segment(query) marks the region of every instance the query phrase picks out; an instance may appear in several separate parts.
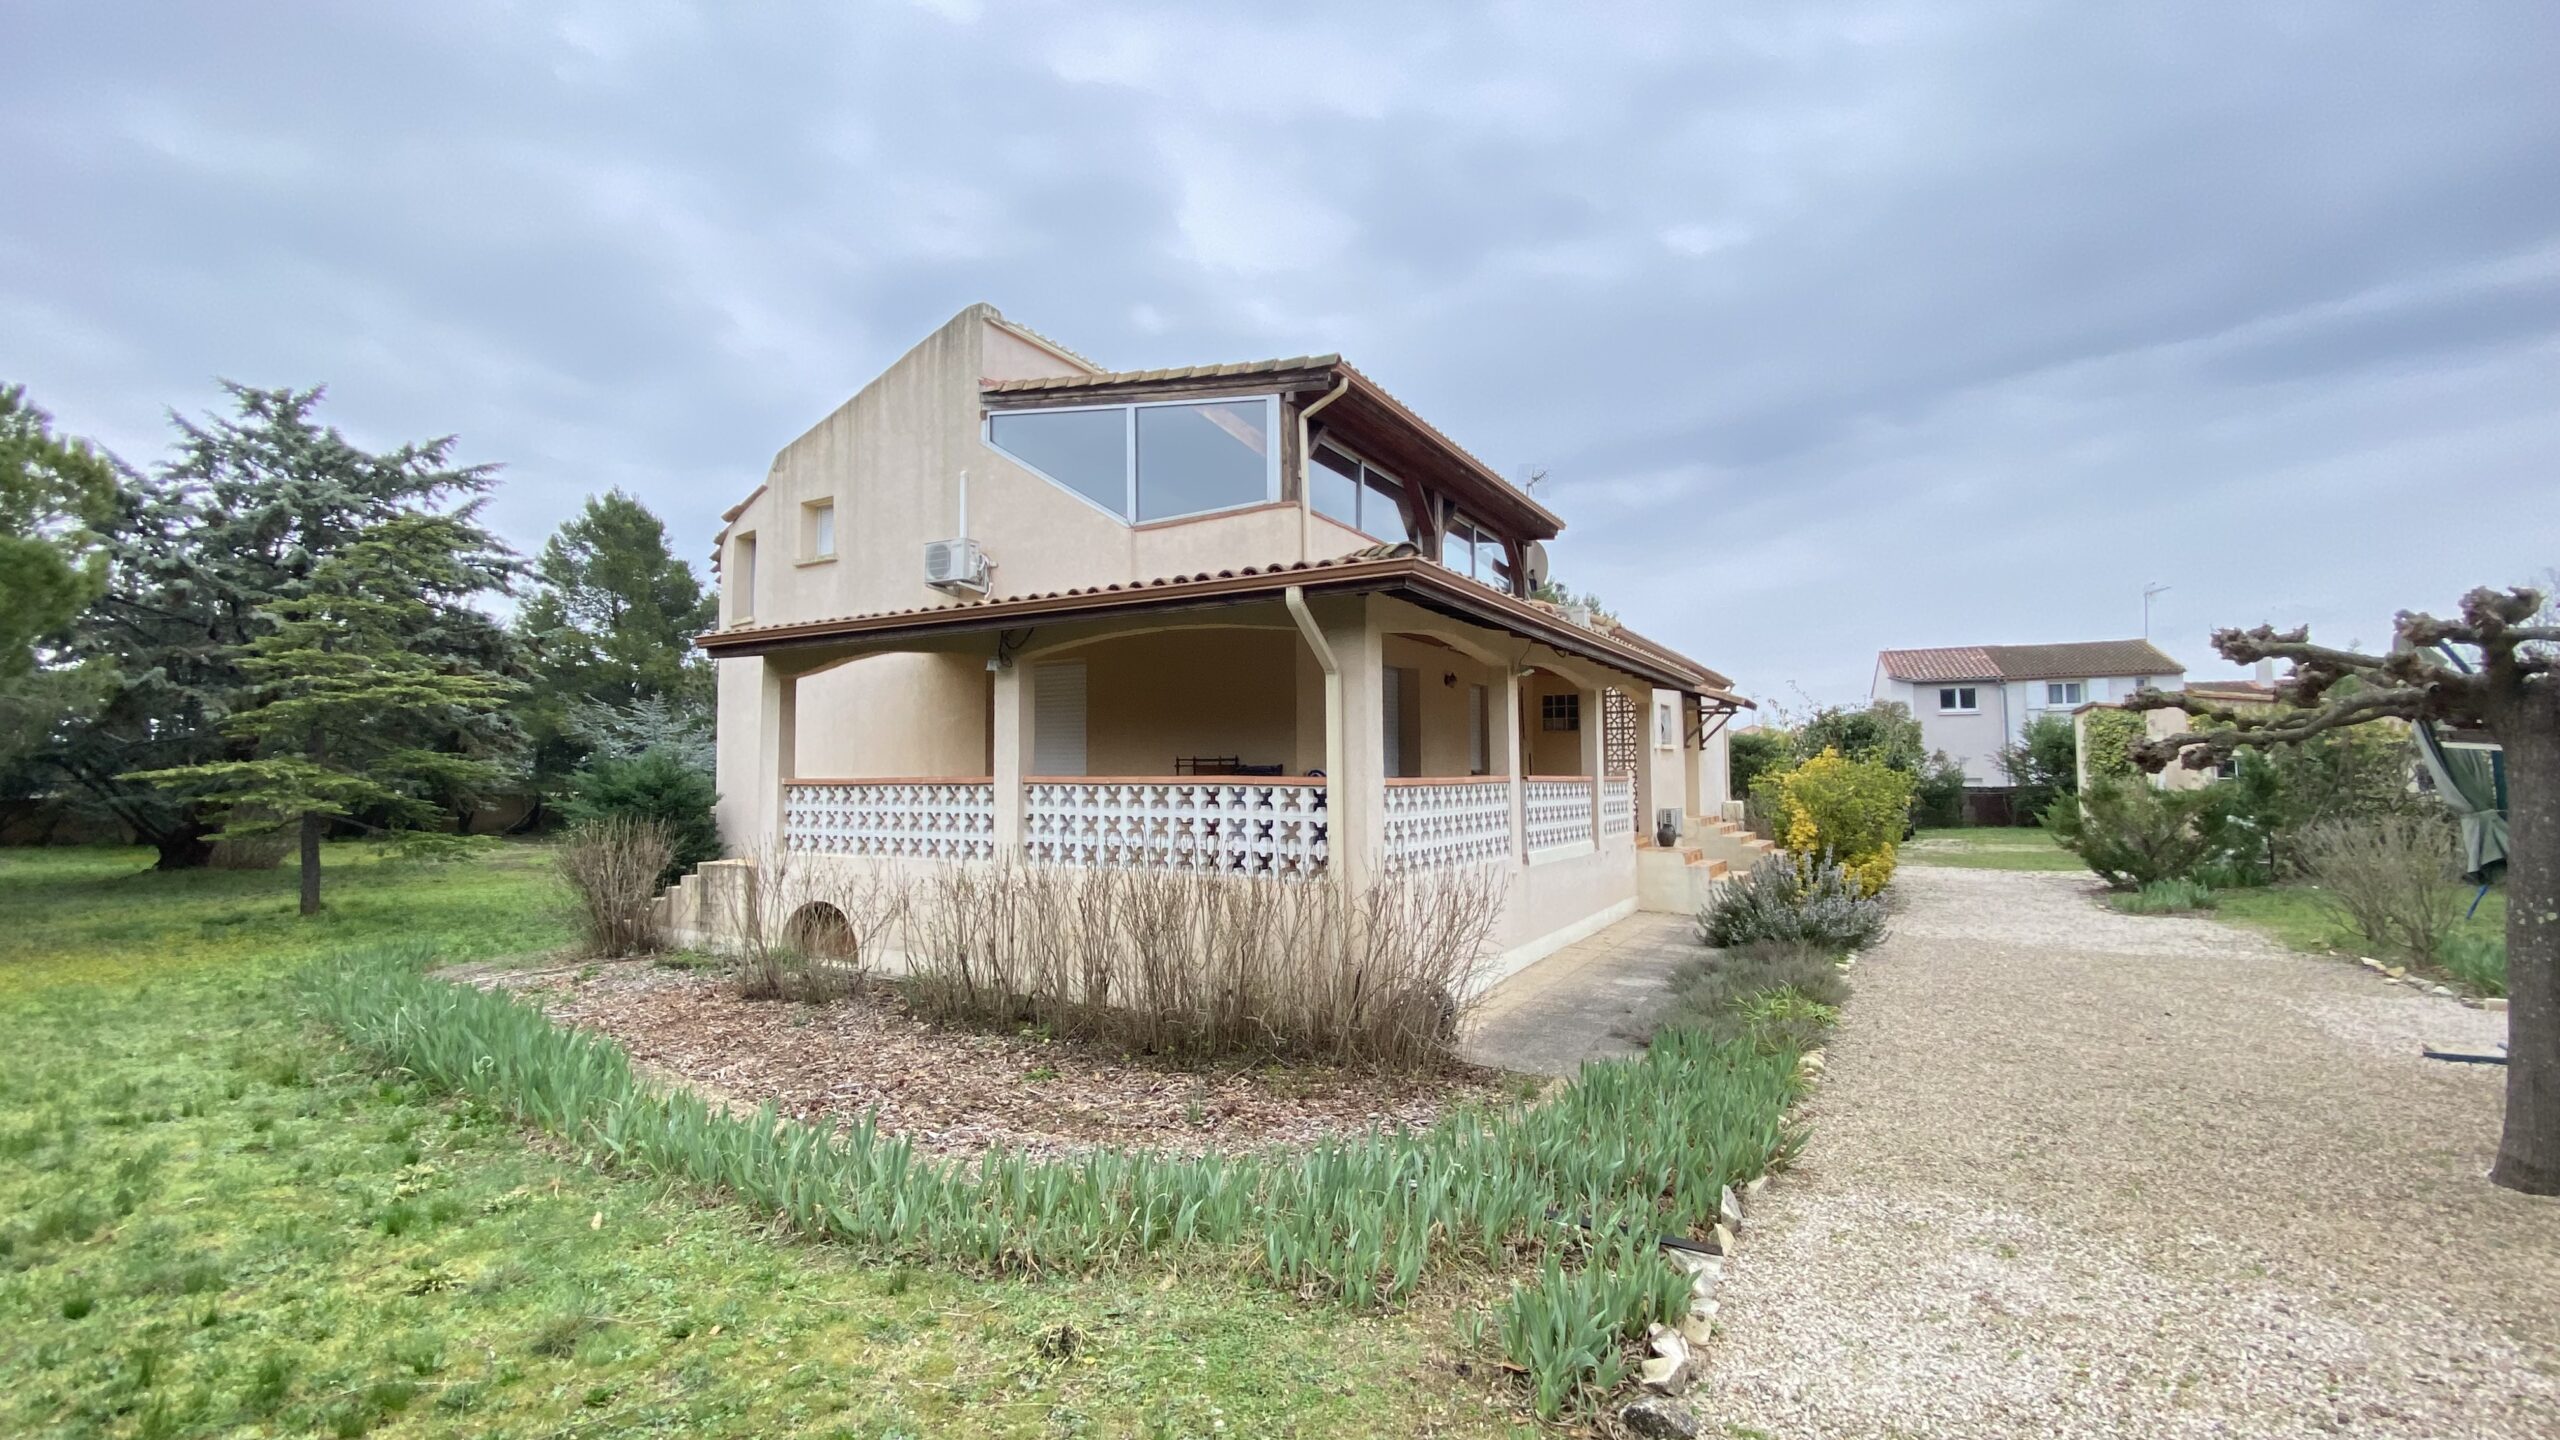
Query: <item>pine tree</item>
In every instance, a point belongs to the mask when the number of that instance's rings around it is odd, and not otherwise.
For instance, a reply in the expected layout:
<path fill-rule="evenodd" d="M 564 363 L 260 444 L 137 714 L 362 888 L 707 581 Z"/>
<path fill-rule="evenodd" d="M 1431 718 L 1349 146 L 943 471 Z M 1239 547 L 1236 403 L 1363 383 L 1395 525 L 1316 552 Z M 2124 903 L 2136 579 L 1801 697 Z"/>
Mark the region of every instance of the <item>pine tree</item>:
<path fill-rule="evenodd" d="M 66 656 L 113 671 L 104 702 L 60 729 L 28 762 L 29 776 L 51 788 L 69 788 L 158 848 L 163 870 L 203 864 L 216 818 L 186 794 L 132 782 L 130 773 L 250 758 L 248 744 L 223 729 L 223 719 L 248 702 L 253 683 L 240 662 L 268 625 L 272 605 L 309 594 L 315 570 L 371 528 L 407 513 L 444 512 L 463 541 L 453 553 L 476 591 L 507 589 L 521 562 L 475 522 L 481 497 L 495 481 L 492 467 L 455 465 L 451 436 L 374 453 L 354 445 L 315 418 L 323 391 L 228 386 L 234 414 L 197 421 L 172 417 L 179 434 L 173 457 L 124 492 L 107 530 L 109 585 L 74 625 Z M 410 642 L 416 652 L 505 668 L 510 643 L 502 626 L 468 604 L 468 595 L 430 601 L 434 612 Z"/>
<path fill-rule="evenodd" d="M 54 436 L 48 413 L 26 402 L 23 387 L 0 385 L 0 685 L 24 676 L 35 667 L 35 644 L 62 629 L 105 587 L 107 557 L 95 531 L 114 515 L 116 464 L 81 441 Z"/>
<path fill-rule="evenodd" d="M 289 825 L 298 827 L 302 914 L 320 909 L 320 839 L 330 821 L 363 812 L 386 816 L 393 827 L 420 827 L 445 817 L 443 797 L 485 789 L 503 776 L 493 756 L 448 748 L 451 735 L 504 737 L 501 711 L 517 684 L 464 656 L 420 650 L 414 642 L 437 623 L 432 597 L 453 601 L 479 588 L 464 559 L 477 543 L 471 527 L 453 516 L 406 514 L 383 521 L 313 568 L 304 594 L 267 606 L 268 628 L 248 645 L 238 665 L 254 687 L 248 703 L 219 724 L 224 737 L 252 752 L 247 757 L 141 772 L 126 777 L 192 797 L 223 818 L 222 838 L 255 835 Z"/>
<path fill-rule="evenodd" d="M 520 614 L 515 633 L 528 655 L 535 682 L 526 711 L 538 790 L 555 791 L 569 771 L 619 737 L 642 730 L 671 734 L 686 757 L 707 750 L 713 690 L 709 664 L 693 647 L 693 638 L 716 624 L 716 598 L 670 548 L 663 523 L 640 502 L 618 490 L 594 497 L 547 541 L 533 567 L 534 590 Z"/>

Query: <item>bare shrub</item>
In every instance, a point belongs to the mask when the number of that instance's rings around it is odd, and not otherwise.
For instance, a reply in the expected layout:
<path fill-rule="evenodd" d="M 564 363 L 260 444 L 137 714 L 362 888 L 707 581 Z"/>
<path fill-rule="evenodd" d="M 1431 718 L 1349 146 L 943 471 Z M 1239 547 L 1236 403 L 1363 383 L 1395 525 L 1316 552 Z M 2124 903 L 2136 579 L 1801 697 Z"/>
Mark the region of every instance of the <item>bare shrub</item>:
<path fill-rule="evenodd" d="M 844 864 L 801 856 L 780 847 L 769 847 L 758 856 L 751 882 L 732 894 L 732 932 L 738 943 L 736 974 L 741 999 L 823 1003 L 852 996 L 867 984 L 880 941 L 893 931 L 906 909 L 906 890 L 897 877 L 873 866 Z"/>
<path fill-rule="evenodd" d="M 1465 1004 L 1501 899 L 1492 875 L 1471 869 L 1386 878 L 1355 894 L 1333 879 L 1255 879 L 1160 869 L 1097 869 L 1001 864 L 944 868 L 925 881 L 908 926 L 909 1001 L 930 1017 L 981 1024 L 1043 1024 L 1054 1031 L 1182 1057 L 1279 1055 L 1390 1067 L 1423 1065 L 1441 1056 Z"/>
<path fill-rule="evenodd" d="M 2305 867 L 2333 905 L 2362 936 L 2377 947 L 2398 947 L 2421 962 L 2434 963 L 2462 913 L 2452 827 L 2441 817 L 2404 815 L 2324 822 L 2307 830 L 2302 841 Z"/>
<path fill-rule="evenodd" d="M 573 829 L 554 851 L 555 865 L 571 896 L 571 917 L 581 933 L 586 952 L 600 957 L 652 953 L 664 948 L 656 913 L 660 876 L 672 852 L 666 828 L 655 822 L 619 816 L 596 820 Z"/>

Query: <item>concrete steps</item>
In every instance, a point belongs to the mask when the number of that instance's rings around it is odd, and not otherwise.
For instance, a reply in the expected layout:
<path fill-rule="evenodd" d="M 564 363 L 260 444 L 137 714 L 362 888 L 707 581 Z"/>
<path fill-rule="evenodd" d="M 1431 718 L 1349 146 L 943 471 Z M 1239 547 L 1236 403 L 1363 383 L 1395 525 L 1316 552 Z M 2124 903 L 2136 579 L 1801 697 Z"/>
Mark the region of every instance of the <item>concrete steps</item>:
<path fill-rule="evenodd" d="M 1690 817 L 1687 830 L 1682 837 L 1684 846 L 1696 850 L 1706 858 L 1723 862 L 1734 872 L 1746 871 L 1779 848 L 1754 835 L 1740 823 L 1716 818 Z"/>

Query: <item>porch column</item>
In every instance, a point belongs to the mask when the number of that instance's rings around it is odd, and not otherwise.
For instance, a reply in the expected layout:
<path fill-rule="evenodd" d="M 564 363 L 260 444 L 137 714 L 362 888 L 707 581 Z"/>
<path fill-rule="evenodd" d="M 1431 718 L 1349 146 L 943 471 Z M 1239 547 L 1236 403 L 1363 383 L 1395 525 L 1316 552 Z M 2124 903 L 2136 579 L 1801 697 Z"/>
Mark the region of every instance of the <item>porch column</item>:
<path fill-rule="evenodd" d="M 1509 828 L 1509 851 L 1513 864 L 1526 864 L 1524 807 L 1526 763 L 1523 747 L 1525 736 L 1521 722 L 1522 679 L 1518 666 L 1506 662 L 1499 667 L 1502 675 L 1497 713 L 1493 721 L 1492 743 L 1502 762 L 1507 781 Z"/>
<path fill-rule="evenodd" d="M 755 837 L 744 842 L 750 847 L 780 842 L 783 822 L 784 785 L 796 776 L 796 704 L 797 676 L 784 671 L 772 656 L 758 659 L 758 696 L 756 716 L 755 792 L 760 798 L 757 808 Z"/>
<path fill-rule="evenodd" d="M 1381 633 L 1371 617 L 1369 597 L 1357 597 L 1317 612 L 1318 624 L 1335 659 L 1336 671 L 1326 682 L 1328 866 L 1354 892 L 1365 888 L 1374 872 L 1383 838 L 1385 751 Z"/>
<path fill-rule="evenodd" d="M 1578 690 L 1580 773 L 1590 778 L 1591 833 L 1596 846 L 1603 833 L 1600 802 L 1600 779 L 1603 775 L 1606 755 L 1606 699 L 1608 691 L 1605 687 L 1586 686 Z"/>
<path fill-rule="evenodd" d="M 1660 722 L 1659 710 L 1665 696 L 1649 687 L 1629 694 L 1637 706 L 1636 717 L 1635 772 L 1631 788 L 1632 828 L 1634 836 L 1640 843 L 1653 834 L 1655 810 L 1661 803 L 1654 790 L 1660 759 L 1658 726 Z"/>
<path fill-rule="evenodd" d="M 1026 667 L 1016 662 L 993 672 L 993 734 L 991 775 L 995 857 L 1000 861 L 1018 859 L 1023 851 L 1024 777 L 1031 771 L 1034 736 L 1033 687 L 1026 678 Z"/>

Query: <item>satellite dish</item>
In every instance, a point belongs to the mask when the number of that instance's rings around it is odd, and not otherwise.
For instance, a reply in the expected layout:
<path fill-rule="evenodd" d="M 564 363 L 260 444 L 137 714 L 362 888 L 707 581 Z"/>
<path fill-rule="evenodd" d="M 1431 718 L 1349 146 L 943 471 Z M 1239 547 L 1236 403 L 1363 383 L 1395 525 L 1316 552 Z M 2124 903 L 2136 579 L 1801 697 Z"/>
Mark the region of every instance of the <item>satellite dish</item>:
<path fill-rule="evenodd" d="M 1549 559 L 1541 541 L 1529 541 L 1524 547 L 1524 564 L 1526 573 L 1527 589 L 1532 593 L 1546 585 L 1550 575 Z"/>

